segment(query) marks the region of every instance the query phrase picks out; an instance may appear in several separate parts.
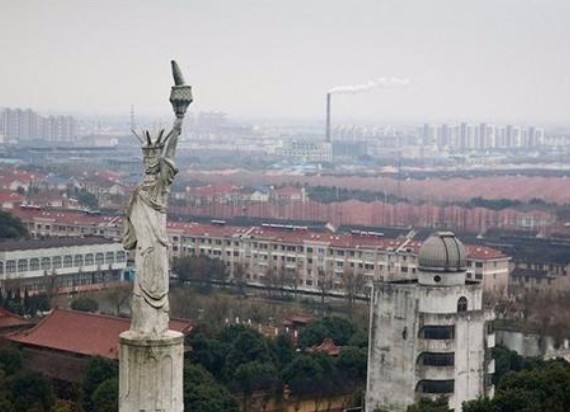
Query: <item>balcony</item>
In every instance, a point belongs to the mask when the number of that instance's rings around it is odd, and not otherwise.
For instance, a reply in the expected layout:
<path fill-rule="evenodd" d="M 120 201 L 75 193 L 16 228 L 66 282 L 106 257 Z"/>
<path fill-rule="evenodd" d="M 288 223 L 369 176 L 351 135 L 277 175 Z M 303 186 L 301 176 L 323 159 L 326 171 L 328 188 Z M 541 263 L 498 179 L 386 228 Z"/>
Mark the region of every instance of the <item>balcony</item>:
<path fill-rule="evenodd" d="M 455 352 L 455 340 L 451 339 L 425 339 L 419 338 L 417 342 L 418 342 L 418 352 L 437 352 L 441 353 L 448 352 Z"/>
<path fill-rule="evenodd" d="M 420 365 L 417 370 L 418 374 L 421 379 L 434 381 L 438 381 L 453 380 L 455 377 L 455 366 L 436 366 Z"/>

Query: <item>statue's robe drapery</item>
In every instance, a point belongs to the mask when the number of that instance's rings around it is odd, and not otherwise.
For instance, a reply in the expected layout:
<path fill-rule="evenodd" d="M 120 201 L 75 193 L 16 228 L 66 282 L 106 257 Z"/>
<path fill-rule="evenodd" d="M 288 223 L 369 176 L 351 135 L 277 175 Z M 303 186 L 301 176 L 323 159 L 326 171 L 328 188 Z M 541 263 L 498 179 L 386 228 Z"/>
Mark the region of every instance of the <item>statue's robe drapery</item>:
<path fill-rule="evenodd" d="M 128 205 L 123 245 L 128 250 L 135 249 L 135 263 L 137 270 L 133 291 L 131 330 L 147 335 L 160 335 L 168 330 L 169 312 L 168 294 L 169 288 L 169 268 L 168 253 L 169 243 L 166 231 L 166 212 L 169 193 L 174 177 L 178 171 L 173 160 L 162 157 L 155 166 L 152 174 L 147 173 L 144 179 L 135 189 Z"/>

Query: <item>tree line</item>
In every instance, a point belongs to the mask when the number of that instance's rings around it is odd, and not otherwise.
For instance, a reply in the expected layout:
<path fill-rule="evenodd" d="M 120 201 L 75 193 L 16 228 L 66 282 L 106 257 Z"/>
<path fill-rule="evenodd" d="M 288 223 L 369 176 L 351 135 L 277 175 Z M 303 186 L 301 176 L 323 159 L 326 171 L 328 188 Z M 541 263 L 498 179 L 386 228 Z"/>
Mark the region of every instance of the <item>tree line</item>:
<path fill-rule="evenodd" d="M 565 412 L 570 411 L 570 363 L 562 359 L 544 360 L 540 358 L 525 358 L 504 347 L 499 346 L 493 349 L 496 366 L 496 370 L 493 380 L 496 389 L 494 398 L 483 397 L 462 403 L 462 412 Z M 407 408 L 407 412 L 452 412 L 449 408 L 447 398 L 441 397 L 434 400 L 430 399 L 423 399 Z M 374 412 L 384 412 L 380 409 Z"/>
<path fill-rule="evenodd" d="M 188 357 L 195 367 L 202 368 L 217 382 L 237 397 L 243 409 L 249 411 L 264 410 L 270 402 L 279 405 L 289 392 L 295 395 L 295 403 L 310 397 L 314 403 L 315 410 L 339 394 L 346 394 L 348 405 L 353 394 L 363 390 L 366 377 L 366 342 L 362 331 L 357 331 L 348 320 L 337 317 L 328 317 L 316 321 L 308 325 L 300 334 L 296 345 L 288 334 L 281 334 L 274 338 L 269 338 L 246 326 L 232 324 L 213 336 L 204 329 L 194 331 L 188 338 L 187 343 L 193 348 Z M 342 347 L 338 356 L 334 357 L 324 353 L 308 350 L 313 346 L 320 344 L 325 337 L 331 338 L 335 344 Z M 199 410 L 209 412 L 217 409 L 191 409 L 187 410 Z"/>

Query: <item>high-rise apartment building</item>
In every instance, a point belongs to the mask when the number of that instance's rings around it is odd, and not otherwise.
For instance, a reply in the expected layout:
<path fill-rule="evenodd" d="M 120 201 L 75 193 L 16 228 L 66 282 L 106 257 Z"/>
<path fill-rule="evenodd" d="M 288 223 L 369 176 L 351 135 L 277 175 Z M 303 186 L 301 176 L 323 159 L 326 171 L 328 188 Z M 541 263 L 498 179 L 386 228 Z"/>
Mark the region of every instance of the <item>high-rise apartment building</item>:
<path fill-rule="evenodd" d="M 52 116 L 46 117 L 42 116 L 30 109 L 15 109 L 7 108 L 0 114 L 0 132 L 10 139 L 14 139 L 20 141 L 35 139 L 41 139 L 55 141 L 73 141 L 76 137 L 76 129 L 74 117 L 68 116 Z"/>

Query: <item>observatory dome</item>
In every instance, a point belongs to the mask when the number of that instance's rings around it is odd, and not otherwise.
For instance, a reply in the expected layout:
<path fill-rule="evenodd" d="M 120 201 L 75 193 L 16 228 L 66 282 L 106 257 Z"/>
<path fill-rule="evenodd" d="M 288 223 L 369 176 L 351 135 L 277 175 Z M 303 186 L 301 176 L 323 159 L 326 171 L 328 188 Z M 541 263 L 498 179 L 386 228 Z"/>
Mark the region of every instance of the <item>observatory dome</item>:
<path fill-rule="evenodd" d="M 429 237 L 423 244 L 419 251 L 418 258 L 418 264 L 420 271 L 439 272 L 460 272 L 465 271 L 466 265 L 466 250 L 463 244 L 456 237 L 453 232 L 437 232 Z"/>

